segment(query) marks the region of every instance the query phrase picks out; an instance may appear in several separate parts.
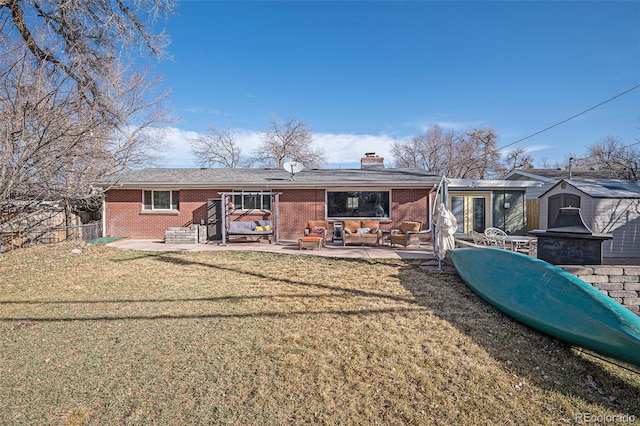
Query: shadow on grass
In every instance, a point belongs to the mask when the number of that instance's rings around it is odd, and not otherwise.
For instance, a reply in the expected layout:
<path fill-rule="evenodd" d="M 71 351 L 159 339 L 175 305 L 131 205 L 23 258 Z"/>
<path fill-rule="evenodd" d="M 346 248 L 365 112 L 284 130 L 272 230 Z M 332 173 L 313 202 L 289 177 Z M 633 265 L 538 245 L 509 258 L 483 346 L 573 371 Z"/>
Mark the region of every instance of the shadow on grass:
<path fill-rule="evenodd" d="M 166 320 L 189 319 L 217 319 L 226 318 L 230 319 L 245 318 L 260 318 L 264 317 L 283 318 L 302 316 L 331 315 L 358 316 L 377 315 L 387 313 L 405 313 L 422 311 L 421 308 L 387 308 L 383 309 L 355 310 L 329 310 L 281 312 L 277 311 L 261 312 L 218 314 L 160 315 L 124 315 L 120 316 L 112 315 L 85 317 L 49 317 L 45 318 L 39 317 L 20 317 L 0 318 L 0 322 L 23 322 L 32 323 L 65 322 L 100 321 L 141 320 Z"/>
<path fill-rule="evenodd" d="M 426 273 L 413 264 L 400 268 L 399 276 L 402 285 L 413 294 L 419 304 L 457 329 L 484 350 L 506 370 L 519 377 L 523 377 L 536 387 L 580 399 L 629 416 L 640 417 L 639 399 L 640 395 L 640 375 L 623 367 L 607 366 L 594 359 L 581 356 L 570 345 L 532 329 L 501 313 L 478 296 L 455 274 Z"/>
<path fill-rule="evenodd" d="M 369 291 L 286 278 L 273 277 L 263 273 L 242 270 L 237 268 L 233 268 L 171 256 L 166 253 L 141 253 L 126 259 L 114 260 L 117 262 L 150 259 L 180 266 L 191 267 L 195 266 L 209 268 L 224 272 L 244 275 L 263 280 L 270 280 L 289 285 L 327 290 L 325 294 L 300 294 L 282 293 L 270 295 L 251 295 L 187 298 L 169 298 L 73 300 L 0 300 L 0 305 L 85 305 L 134 304 L 148 304 L 187 302 L 238 302 L 247 300 L 289 298 L 312 299 L 349 295 L 354 297 L 389 300 L 415 306 L 415 308 L 405 308 L 399 307 L 379 309 L 367 309 L 347 310 L 343 309 L 329 310 L 311 310 L 282 312 L 276 311 L 241 313 L 166 315 L 112 315 L 90 316 L 52 316 L 48 317 L 20 316 L 0 318 L 0 322 L 59 322 L 82 321 L 143 320 L 174 319 L 232 318 L 287 317 L 321 315 L 376 315 L 384 313 L 411 312 L 424 311 L 412 297 L 404 297 Z M 343 262 L 374 264 L 379 262 L 374 260 L 358 259 L 339 259 Z"/>

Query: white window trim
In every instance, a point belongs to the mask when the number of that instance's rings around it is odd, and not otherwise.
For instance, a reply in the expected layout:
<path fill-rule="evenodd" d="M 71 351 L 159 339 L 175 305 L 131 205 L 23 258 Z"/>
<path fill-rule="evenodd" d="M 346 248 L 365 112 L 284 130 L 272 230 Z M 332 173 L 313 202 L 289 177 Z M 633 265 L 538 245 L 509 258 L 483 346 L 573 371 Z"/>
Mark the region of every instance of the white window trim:
<path fill-rule="evenodd" d="M 155 190 L 147 189 L 142 191 L 142 200 L 141 211 L 147 213 L 158 213 L 169 212 L 174 213 L 179 212 L 179 203 L 178 205 L 178 209 L 168 208 L 170 209 L 160 209 L 154 208 L 154 204 L 153 202 L 154 198 L 153 193 L 156 192 L 169 192 L 169 205 L 172 206 L 173 204 L 173 193 L 176 192 L 180 193 L 180 190 L 176 189 L 169 189 Z M 151 209 L 145 208 L 145 192 L 151 192 Z M 178 198 L 180 197 L 178 194 Z"/>
<path fill-rule="evenodd" d="M 273 193 L 271 189 L 265 190 L 232 190 L 228 193 L 231 201 L 234 205 L 234 211 L 250 211 L 252 210 L 257 211 L 270 212 L 273 210 L 271 208 L 267 209 L 263 208 L 263 201 L 265 196 L 271 197 Z M 260 207 L 253 209 L 248 208 L 244 208 L 244 199 L 245 195 L 256 195 L 260 196 Z M 242 200 L 243 206 L 236 206 L 234 201 L 236 196 L 240 195 Z M 270 205 L 274 201 L 270 199 Z"/>

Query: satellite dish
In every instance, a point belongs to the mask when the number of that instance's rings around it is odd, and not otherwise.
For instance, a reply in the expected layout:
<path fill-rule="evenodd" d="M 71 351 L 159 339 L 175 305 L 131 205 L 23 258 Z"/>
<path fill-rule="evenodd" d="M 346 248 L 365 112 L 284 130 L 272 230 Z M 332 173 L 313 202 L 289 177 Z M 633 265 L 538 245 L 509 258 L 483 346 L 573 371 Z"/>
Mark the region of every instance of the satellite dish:
<path fill-rule="evenodd" d="M 304 166 L 301 162 L 294 161 L 290 161 L 283 164 L 283 169 L 285 170 L 291 174 L 291 180 L 294 180 L 294 175 L 299 172 L 303 170 Z"/>

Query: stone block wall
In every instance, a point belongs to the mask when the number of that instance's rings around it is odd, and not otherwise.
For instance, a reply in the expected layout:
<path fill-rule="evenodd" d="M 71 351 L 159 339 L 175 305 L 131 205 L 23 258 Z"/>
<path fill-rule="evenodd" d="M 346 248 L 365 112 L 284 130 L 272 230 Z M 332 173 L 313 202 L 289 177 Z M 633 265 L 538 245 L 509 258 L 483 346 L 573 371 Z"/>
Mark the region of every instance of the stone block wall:
<path fill-rule="evenodd" d="M 170 244 L 190 244 L 205 243 L 207 238 L 207 227 L 204 225 L 193 225 L 190 227 L 170 227 L 165 232 L 165 243 Z"/>
<path fill-rule="evenodd" d="M 612 265 L 600 265 L 578 266 L 560 266 L 559 267 L 577 277 L 590 284 L 605 294 L 617 301 L 636 314 L 640 315 L 640 266 Z"/>

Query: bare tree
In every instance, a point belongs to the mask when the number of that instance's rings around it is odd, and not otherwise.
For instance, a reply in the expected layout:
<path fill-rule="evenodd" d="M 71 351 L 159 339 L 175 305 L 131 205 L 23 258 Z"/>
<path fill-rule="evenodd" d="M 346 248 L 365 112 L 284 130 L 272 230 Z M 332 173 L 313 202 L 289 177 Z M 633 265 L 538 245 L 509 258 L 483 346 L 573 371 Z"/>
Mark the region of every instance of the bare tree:
<path fill-rule="evenodd" d="M 100 197 L 103 189 L 97 187 L 96 182 L 114 178 L 117 173 L 133 165 L 146 163 L 152 155 L 156 139 L 148 130 L 165 120 L 166 112 L 162 107 L 163 95 L 153 98 L 146 97 L 157 83 L 141 73 L 126 73 L 113 64 L 110 69 L 108 97 L 110 115 L 106 115 L 82 101 L 82 93 L 69 89 L 68 75 L 53 73 L 48 67 L 8 55 L 0 56 L 0 166 L 0 210 L 2 218 L 41 201 L 56 202 L 66 206 L 95 203 Z"/>
<path fill-rule="evenodd" d="M 483 179 L 496 176 L 504 172 L 500 162 L 500 154 L 497 148 L 497 135 L 493 129 L 489 127 L 479 129 L 475 128 L 466 133 L 463 144 L 464 148 L 463 151 L 469 155 L 466 177 Z"/>
<path fill-rule="evenodd" d="M 589 147 L 589 157 L 591 162 L 596 168 L 606 171 L 613 177 L 618 179 L 633 180 L 640 180 L 640 150 L 636 144 L 630 145 L 625 145 L 619 138 L 612 136 L 608 136 L 597 143 Z"/>
<path fill-rule="evenodd" d="M 294 118 L 281 119 L 273 114 L 269 128 L 262 132 L 262 144 L 255 154 L 258 161 L 270 166 L 281 168 L 285 159 L 302 162 L 307 168 L 317 168 L 327 161 L 322 148 L 312 148 L 312 134 L 311 130 L 306 123 Z"/>
<path fill-rule="evenodd" d="M 507 171 L 508 172 L 512 171 L 517 168 L 532 169 L 534 160 L 532 155 L 526 152 L 525 148 L 519 147 L 508 152 L 504 160 L 504 166 Z"/>
<path fill-rule="evenodd" d="M 395 162 L 398 167 L 412 167 L 423 168 L 434 174 L 441 175 L 448 175 L 451 168 L 451 162 L 455 159 L 457 144 L 457 137 L 453 131 L 445 131 L 436 124 L 431 126 L 423 133 L 415 135 L 407 141 L 399 141 L 393 142 L 391 152 Z"/>
<path fill-rule="evenodd" d="M 501 171 L 499 160 L 500 155 L 496 147 L 496 134 L 491 128 L 475 129 L 463 135 L 458 135 L 451 131 L 444 131 L 439 125 L 432 125 L 426 132 L 417 135 L 406 141 L 397 141 L 392 144 L 392 154 L 396 163 L 399 167 L 415 167 L 424 168 L 437 175 L 443 175 L 454 178 L 463 178 L 476 179 L 497 174 Z"/>
<path fill-rule="evenodd" d="M 540 160 L 541 167 L 544 169 L 550 168 L 551 166 L 550 160 L 546 157 L 542 157 Z"/>
<path fill-rule="evenodd" d="M 243 156 L 241 148 L 236 140 L 235 132 L 228 125 L 224 129 L 218 130 L 215 125 L 210 125 L 208 134 L 202 134 L 191 141 L 191 149 L 192 153 L 196 159 L 196 164 L 201 167 L 210 167 L 221 166 L 227 168 L 251 167 L 251 160 Z"/>
<path fill-rule="evenodd" d="M 95 182 L 113 180 L 117 173 L 129 167 L 146 163 L 154 157 L 154 148 L 158 147 L 154 132 L 159 124 L 166 122 L 167 114 L 161 104 L 167 93 L 157 93 L 158 79 L 150 78 L 148 72 L 132 66 L 136 48 L 160 58 L 168 41 L 166 35 L 154 33 L 151 28 L 160 16 L 169 16 L 174 6 L 174 0 L 78 0 L 60 1 L 34 0 L 0 0 L 0 223 L 10 215 L 44 200 L 65 205 L 96 203 L 105 188 L 98 188 Z"/>
<path fill-rule="evenodd" d="M 29 59 L 47 67 L 52 73 L 61 73 L 70 78 L 65 84 L 73 83 L 74 88 L 83 96 L 79 99 L 108 114 L 108 80 L 103 77 L 109 73 L 114 61 L 123 61 L 127 53 L 140 49 L 158 57 L 162 56 L 169 39 L 164 33 L 156 33 L 151 29 L 159 19 L 170 15 L 175 7 L 175 0 L 79 0 L 61 1 L 33 0 L 0 0 L 0 16 L 1 42 L 0 53 L 9 51 L 19 46 L 25 47 L 31 53 Z"/>

